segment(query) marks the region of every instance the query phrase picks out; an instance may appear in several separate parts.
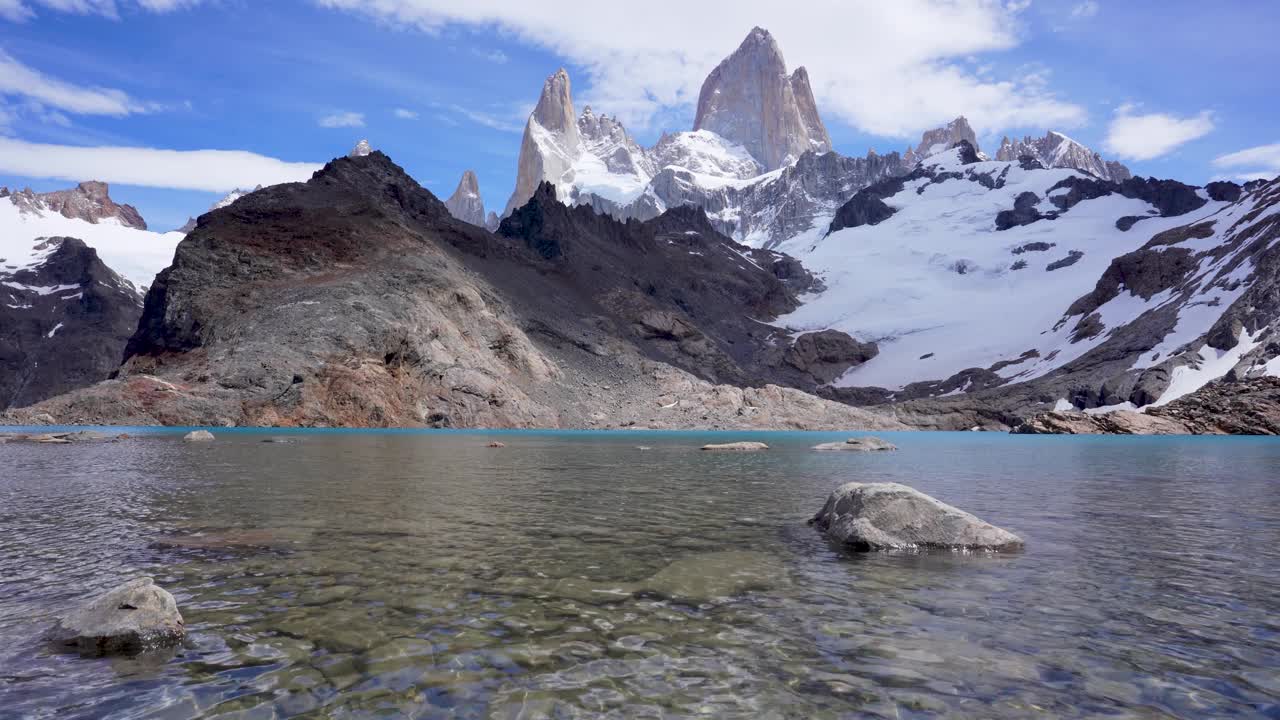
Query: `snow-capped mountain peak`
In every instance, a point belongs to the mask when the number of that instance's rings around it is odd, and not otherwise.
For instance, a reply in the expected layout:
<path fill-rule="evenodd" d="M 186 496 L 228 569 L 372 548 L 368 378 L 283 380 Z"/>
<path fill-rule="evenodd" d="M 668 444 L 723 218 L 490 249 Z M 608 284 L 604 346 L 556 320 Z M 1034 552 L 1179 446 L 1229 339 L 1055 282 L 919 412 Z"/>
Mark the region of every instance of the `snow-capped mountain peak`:
<path fill-rule="evenodd" d="M 361 139 L 348 154 L 348 157 L 353 158 L 367 156 L 372 153 L 372 149 L 367 139 Z"/>
<path fill-rule="evenodd" d="M 1104 180 L 1120 182 L 1132 176 L 1128 168 L 1119 162 L 1106 160 L 1098 153 L 1060 132 L 1051 130 L 1042 138 L 1025 137 L 1016 141 L 1004 137 L 996 156 L 996 160 L 1015 161 L 1022 157 L 1031 157 L 1047 168 L 1069 168 L 1079 170 Z"/>
<path fill-rule="evenodd" d="M 462 175 L 454 192 L 445 202 L 445 206 L 454 217 L 474 225 L 484 226 L 486 220 L 484 204 L 480 194 L 478 179 L 474 171 L 467 169 Z"/>

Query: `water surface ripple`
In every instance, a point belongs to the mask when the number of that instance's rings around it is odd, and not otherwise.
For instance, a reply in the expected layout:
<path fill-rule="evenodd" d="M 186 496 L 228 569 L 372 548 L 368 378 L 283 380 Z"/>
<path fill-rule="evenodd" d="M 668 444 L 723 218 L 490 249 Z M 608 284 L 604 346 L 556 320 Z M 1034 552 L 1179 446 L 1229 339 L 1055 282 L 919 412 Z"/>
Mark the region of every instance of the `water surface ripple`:
<path fill-rule="evenodd" d="M 280 433 L 222 432 L 213 444 L 183 444 L 175 434 L 101 445 L 0 445 L 0 716 L 44 718 L 332 717 L 509 718 L 1181 717 L 1280 717 L 1280 442 L 1241 438 L 1042 438 L 979 434 L 883 434 L 903 448 L 894 454 L 815 453 L 808 446 L 844 436 L 820 434 L 297 433 L 286 443 L 261 442 Z M 905 482 L 1024 536 L 1029 548 L 1019 555 L 847 555 L 831 547 L 805 524 L 833 487 L 850 480 Z M 89 659 L 50 651 L 39 635 L 66 607 L 133 574 L 151 574 L 179 599 L 191 636 L 178 652 L 125 659 Z M 702 442 L 762 438 L 775 448 L 762 454 L 709 454 L 696 449 Z"/>

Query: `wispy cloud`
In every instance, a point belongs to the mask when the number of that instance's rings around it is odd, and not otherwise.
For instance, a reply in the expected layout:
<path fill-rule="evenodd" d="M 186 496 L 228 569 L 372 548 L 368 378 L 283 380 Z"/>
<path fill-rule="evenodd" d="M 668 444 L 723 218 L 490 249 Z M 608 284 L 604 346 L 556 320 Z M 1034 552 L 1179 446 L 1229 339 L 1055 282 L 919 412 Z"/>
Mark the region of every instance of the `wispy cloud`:
<path fill-rule="evenodd" d="M 1238 170 L 1237 178 L 1243 180 L 1268 179 L 1280 176 L 1280 143 L 1257 146 L 1219 156 L 1213 160 L 1213 165 L 1219 168 Z"/>
<path fill-rule="evenodd" d="M 1073 6 L 1070 13 L 1070 17 L 1074 20 L 1080 20 L 1094 17 L 1098 14 L 1100 7 L 1099 3 L 1095 0 L 1083 0 Z"/>
<path fill-rule="evenodd" d="M 321 117 L 318 121 L 319 126 L 325 128 L 350 128 L 365 127 L 364 113 L 350 112 L 339 112 Z"/>
<path fill-rule="evenodd" d="M 1214 128 L 1213 114 L 1207 110 L 1191 117 L 1181 117 L 1164 113 L 1136 114 L 1137 105 L 1125 104 L 1117 108 L 1116 114 L 1110 124 L 1104 144 L 1107 150 L 1124 158 L 1141 161 L 1162 157 L 1184 144 L 1209 134 Z"/>
<path fill-rule="evenodd" d="M 306 180 L 323 165 L 315 163 L 289 162 L 245 151 L 227 150 L 205 150 L 183 151 L 142 147 L 105 146 L 87 147 L 30 143 L 14 139 L 0 138 L 0 172 L 26 177 L 79 181 L 90 178 L 116 183 L 163 188 L 225 192 L 238 187 L 248 187 Z"/>
<path fill-rule="evenodd" d="M 165 108 L 155 103 L 145 103 L 132 98 L 123 90 L 79 85 L 54 78 L 24 64 L 0 49 L 0 96 L 21 97 L 74 114 L 120 116 L 158 111 Z"/>
<path fill-rule="evenodd" d="M 419 117 L 418 112 L 403 108 L 396 108 L 393 113 L 395 117 L 402 119 L 415 119 Z"/>
<path fill-rule="evenodd" d="M 474 47 L 471 50 L 472 54 L 491 62 L 499 64 L 505 64 L 510 59 L 502 50 L 498 49 L 487 50 L 482 48 Z"/>
<path fill-rule="evenodd" d="M 14 22 L 24 22 L 36 16 L 35 6 L 47 11 L 81 15 L 95 15 L 114 20 L 120 20 L 120 7 L 133 7 L 153 13 L 166 13 L 195 6 L 200 4 L 205 0 L 119 0 L 39 0 L 0 0 L 0 18 Z"/>
<path fill-rule="evenodd" d="M 500 113 L 478 110 L 455 104 L 436 104 L 435 107 L 466 119 L 476 124 L 503 132 L 518 133 L 524 132 L 524 120 L 529 113 L 516 111 L 508 113 Z"/>

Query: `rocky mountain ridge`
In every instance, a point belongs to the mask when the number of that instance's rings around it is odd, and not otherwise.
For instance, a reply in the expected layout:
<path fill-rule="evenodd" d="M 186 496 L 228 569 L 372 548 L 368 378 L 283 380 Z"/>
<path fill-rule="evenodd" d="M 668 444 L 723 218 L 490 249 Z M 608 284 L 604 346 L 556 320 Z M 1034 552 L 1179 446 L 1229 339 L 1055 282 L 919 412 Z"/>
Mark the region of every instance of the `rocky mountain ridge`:
<path fill-rule="evenodd" d="M 1021 140 L 1011 141 L 1007 136 L 1003 138 L 995 157 L 996 160 L 1017 162 L 1022 157 L 1032 157 L 1045 168 L 1068 168 L 1082 171 L 1105 181 L 1120 182 L 1131 178 L 1132 174 L 1126 166 L 1116 161 L 1105 160 L 1096 152 L 1057 131 L 1050 131 L 1042 138 L 1025 137 Z"/>
<path fill-rule="evenodd" d="M 108 183 L 96 181 L 85 181 L 70 189 L 40 193 L 36 193 L 28 188 L 20 191 L 12 191 L 0 186 L 0 200 L 7 199 L 21 212 L 39 215 L 55 213 L 69 219 L 76 219 L 93 224 L 113 222 L 123 226 L 143 230 L 147 230 L 147 224 L 135 208 L 127 204 L 118 204 L 110 197 Z"/>
<path fill-rule="evenodd" d="M 718 235 L 698 210 L 672 212 L 646 223 L 618 221 L 560 203 L 553 188 L 544 185 L 493 234 L 453 218 L 445 206 L 376 150 L 369 155 L 332 161 L 309 182 L 269 187 L 205 216 L 179 245 L 173 264 L 154 280 L 118 377 L 9 414 L 9 422 L 132 422 L 173 424 L 406 425 L 521 427 L 902 427 L 894 420 L 767 383 L 767 376 L 815 379 L 839 353 L 788 352 L 783 338 L 761 321 L 796 305 L 795 295 L 813 280 L 785 255 L 740 246 Z"/>
<path fill-rule="evenodd" d="M 468 223 L 482 227 L 486 225 L 486 217 L 484 205 L 480 193 L 478 178 L 472 170 L 465 170 L 454 192 L 445 202 L 445 206 L 454 217 Z"/>

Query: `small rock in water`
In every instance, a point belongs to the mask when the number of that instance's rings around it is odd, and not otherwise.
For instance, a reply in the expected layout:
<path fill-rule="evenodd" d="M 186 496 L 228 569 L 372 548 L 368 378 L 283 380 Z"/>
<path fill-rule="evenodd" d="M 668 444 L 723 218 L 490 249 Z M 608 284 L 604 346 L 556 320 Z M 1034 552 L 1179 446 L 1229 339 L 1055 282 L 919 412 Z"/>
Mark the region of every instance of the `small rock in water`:
<path fill-rule="evenodd" d="M 762 442 L 732 442 L 734 443 L 712 444 L 708 444 L 701 447 L 701 450 L 708 451 L 758 451 L 770 449 L 768 445 Z"/>
<path fill-rule="evenodd" d="M 127 582 L 60 618 L 50 632 L 51 640 L 64 647 L 73 648 L 86 655 L 129 654 L 178 643 L 185 635 L 184 623 L 173 595 L 154 584 L 152 578 L 144 577 Z"/>
<path fill-rule="evenodd" d="M 213 441 L 215 438 L 213 434 L 206 430 L 196 430 L 186 434 L 183 439 L 187 442 L 202 442 Z"/>
<path fill-rule="evenodd" d="M 844 442 L 833 442 L 816 445 L 811 449 L 822 451 L 852 451 L 863 452 L 894 451 L 898 449 L 895 445 L 876 437 L 867 436 L 867 437 L 849 439 Z"/>
<path fill-rule="evenodd" d="M 688 602 L 701 603 L 742 594 L 751 590 L 766 590 L 787 582 L 786 570 L 777 558 L 769 554 L 752 551 L 724 551 L 690 555 L 678 559 L 648 579 L 637 583 L 637 592 Z"/>
<path fill-rule="evenodd" d="M 848 483 L 832 492 L 822 509 L 809 522 L 837 542 L 857 551 L 938 549 L 1004 551 L 1020 550 L 1024 543 L 1018 536 L 907 486 L 896 483 Z"/>
<path fill-rule="evenodd" d="M 493 441 L 488 443 L 487 447 L 492 448 L 504 448 L 505 444 L 501 442 L 497 441 Z"/>

